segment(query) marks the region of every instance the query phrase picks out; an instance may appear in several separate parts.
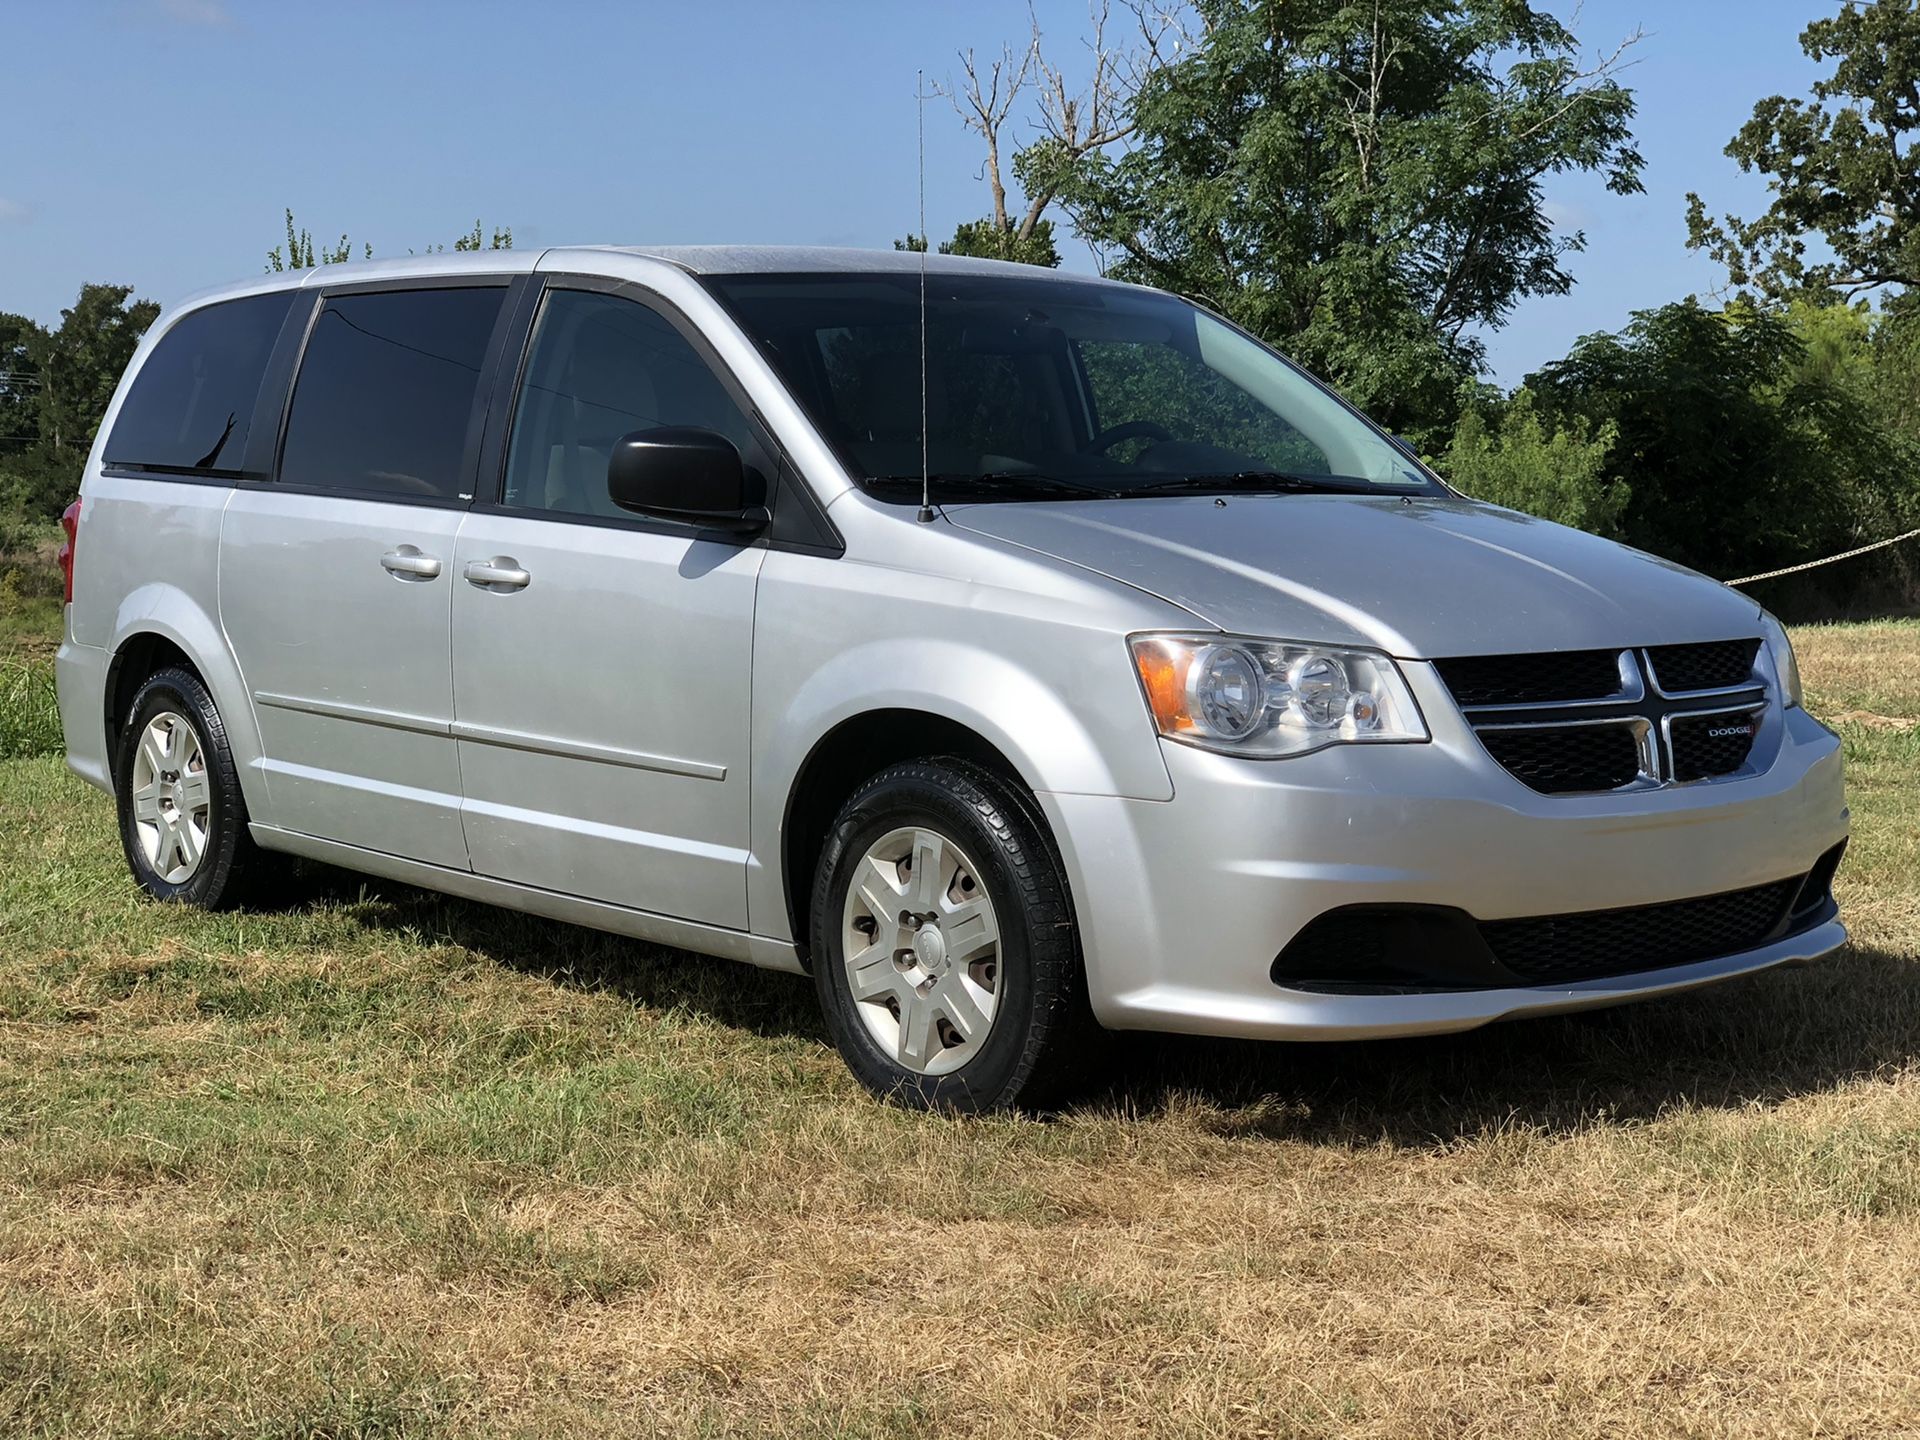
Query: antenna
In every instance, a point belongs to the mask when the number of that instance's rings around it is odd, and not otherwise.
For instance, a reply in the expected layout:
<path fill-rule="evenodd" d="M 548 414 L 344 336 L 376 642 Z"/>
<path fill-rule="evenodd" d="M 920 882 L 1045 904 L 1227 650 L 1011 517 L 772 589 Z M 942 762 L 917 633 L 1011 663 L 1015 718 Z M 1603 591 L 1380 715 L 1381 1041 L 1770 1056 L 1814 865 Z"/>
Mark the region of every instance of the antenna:
<path fill-rule="evenodd" d="M 918 115 L 918 176 L 920 251 L 919 274 L 919 336 L 922 472 L 922 503 L 917 516 L 919 523 L 930 523 L 936 517 L 930 502 L 930 480 L 928 414 L 927 307 L 926 293 L 928 237 L 925 204 L 924 92 L 924 70 L 916 71 L 916 96 Z"/>

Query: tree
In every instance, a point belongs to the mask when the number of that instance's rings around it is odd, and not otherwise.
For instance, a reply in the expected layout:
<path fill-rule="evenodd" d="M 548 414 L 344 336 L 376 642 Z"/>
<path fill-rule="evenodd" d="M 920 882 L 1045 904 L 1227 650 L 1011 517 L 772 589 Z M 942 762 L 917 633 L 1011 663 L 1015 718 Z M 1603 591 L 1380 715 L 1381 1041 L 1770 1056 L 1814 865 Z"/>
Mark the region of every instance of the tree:
<path fill-rule="evenodd" d="M 1131 103 L 1145 74 L 1161 60 L 1161 49 L 1178 30 L 1176 12 L 1147 0 L 1134 0 L 1128 5 L 1140 31 L 1137 48 L 1110 43 L 1111 0 L 1094 0 L 1090 12 L 1091 34 L 1085 45 L 1092 62 L 1084 85 L 1070 80 L 1065 70 L 1048 59 L 1037 18 L 1032 19 L 1028 42 L 1017 55 L 1009 44 L 983 69 L 971 49 L 960 54 L 963 81 L 946 89 L 964 126 L 979 135 L 986 150 L 982 170 L 989 185 L 993 211 L 978 226 L 976 242 L 991 245 L 997 258 L 1017 258 L 1040 240 L 1046 211 L 1081 164 L 1134 132 Z M 1012 154 L 1011 165 L 1027 199 L 1018 218 L 1010 212 L 1003 163 L 1003 140 L 1017 101 L 1031 87 L 1037 94 L 1035 139 Z M 1049 238 L 1042 253 L 1053 253 Z"/>
<path fill-rule="evenodd" d="M 1615 535 L 1631 492 L 1626 481 L 1609 480 L 1605 463 L 1619 432 L 1611 420 L 1593 428 L 1583 416 L 1575 416 L 1567 427 L 1547 432 L 1530 391 L 1522 387 L 1502 407 L 1492 423 L 1477 404 L 1464 410 L 1441 466 L 1453 485 L 1476 498 L 1602 535 Z"/>
<path fill-rule="evenodd" d="M 1476 328 L 1499 326 L 1524 296 L 1565 293 L 1574 283 L 1563 262 L 1585 239 L 1557 231 L 1545 210 L 1542 182 L 1555 172 L 1597 172 L 1616 193 L 1638 192 L 1641 158 L 1631 141 L 1632 96 L 1614 77 L 1626 46 L 1584 68 L 1572 33 L 1522 0 L 1197 0 L 1198 36 L 1149 48 L 1129 107 L 1127 152 L 1039 150 L 1015 166 L 1023 178 L 1043 173 L 1080 234 L 1125 277 L 1197 297 L 1296 355 L 1395 428 L 1422 440 L 1443 430 L 1456 413 L 1461 384 L 1483 361 Z"/>
<path fill-rule="evenodd" d="M 61 325 L 51 332 L 19 316 L 0 316 L 0 433 L 12 436 L 12 443 L 0 448 L 0 509 L 47 517 L 57 514 L 77 490 L 83 461 L 118 382 L 159 307 L 149 300 L 131 300 L 131 286 L 84 285 L 73 306 L 63 311 Z"/>
<path fill-rule="evenodd" d="M 1717 575 L 1735 575 L 1828 554 L 1905 527 L 1920 510 L 1920 449 L 1886 422 L 1865 391 L 1861 369 L 1845 356 L 1848 317 L 1793 315 L 1743 304 L 1712 311 L 1691 300 L 1636 314 L 1624 333 L 1584 336 L 1569 355 L 1526 380 L 1546 424 L 1565 427 L 1579 421 L 1618 430 L 1606 462 L 1607 481 L 1629 491 L 1619 530 L 1629 543 Z"/>
<path fill-rule="evenodd" d="M 38 440 L 40 375 L 38 358 L 46 349 L 47 331 L 28 317 L 0 312 L 0 455 L 21 451 Z"/>
<path fill-rule="evenodd" d="M 344 233 L 335 247 L 316 251 L 310 232 L 303 228 L 297 229 L 292 212 L 289 207 L 285 212 L 286 242 L 284 250 L 278 245 L 267 252 L 266 273 L 313 268 L 319 265 L 343 263 L 353 259 L 352 246 Z M 477 252 L 484 249 L 501 250 L 514 248 L 511 227 L 495 227 L 489 241 L 484 240 L 481 222 L 477 218 L 471 231 L 457 238 L 451 248 L 456 252 Z M 373 259 L 372 245 L 363 243 L 361 259 Z M 448 248 L 444 245 L 428 245 L 424 253 L 442 253 Z"/>
<path fill-rule="evenodd" d="M 938 253 L 1012 261 L 1046 267 L 1058 267 L 1061 260 L 1053 238 L 1052 221 L 1043 219 L 1024 233 L 1007 226 L 997 226 L 991 217 L 962 223 L 956 228 L 954 239 L 940 243 Z M 895 249 L 918 252 L 926 249 L 926 237 L 911 235 L 895 242 Z"/>
<path fill-rule="evenodd" d="M 310 232 L 303 228 L 297 230 L 292 212 L 290 206 L 285 210 L 286 248 L 284 252 L 277 246 L 268 251 L 266 271 L 271 273 L 314 268 L 318 265 L 344 263 L 352 259 L 351 247 L 347 236 L 343 234 L 335 247 L 316 252 Z M 371 245 L 365 245 L 362 258 L 372 259 Z"/>
<path fill-rule="evenodd" d="M 131 300 L 132 286 L 84 284 L 74 306 L 62 311 L 62 323 L 44 342 L 40 364 L 42 387 L 39 431 L 41 442 L 57 455 L 81 456 L 91 447 L 97 427 L 140 340 L 161 309 L 150 300 Z"/>
<path fill-rule="evenodd" d="M 1746 171 L 1766 175 L 1773 198 L 1765 213 L 1749 223 L 1729 214 L 1714 222 L 1697 194 L 1688 195 L 1689 247 L 1706 251 L 1726 267 L 1733 285 L 1773 300 L 1798 292 L 1862 295 L 1888 286 L 1910 287 L 1920 282 L 1920 153 L 1913 142 L 1920 125 L 1920 14 L 1910 0 L 1844 4 L 1837 15 L 1812 22 L 1800 36 L 1801 49 L 1816 62 L 1834 62 L 1831 74 L 1813 84 L 1810 99 L 1763 98 L 1725 150 Z M 1830 255 L 1809 255 L 1809 236 L 1822 240 Z"/>

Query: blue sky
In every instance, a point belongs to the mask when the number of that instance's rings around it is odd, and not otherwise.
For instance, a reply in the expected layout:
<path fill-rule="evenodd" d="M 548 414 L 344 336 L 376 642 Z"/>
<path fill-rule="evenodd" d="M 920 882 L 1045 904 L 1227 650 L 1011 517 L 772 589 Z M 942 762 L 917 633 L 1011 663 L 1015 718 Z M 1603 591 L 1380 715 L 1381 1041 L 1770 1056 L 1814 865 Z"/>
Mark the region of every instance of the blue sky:
<path fill-rule="evenodd" d="M 52 322 L 86 280 L 128 283 L 161 302 L 260 269 L 288 204 L 321 241 L 346 231 L 384 257 L 452 239 L 475 220 L 513 226 L 517 243 L 768 241 L 884 246 L 913 227 L 915 208 L 914 70 L 950 76 L 958 48 L 989 50 L 1026 34 L 1026 0 L 706 0 L 702 3 L 334 3 L 298 6 L 249 0 L 0 0 L 0 49 L 8 54 L 10 142 L 0 154 L 0 307 Z M 1648 33 L 1626 78 L 1637 92 L 1647 194 L 1623 200 L 1584 180 L 1562 180 L 1550 190 L 1557 222 L 1588 235 L 1572 296 L 1530 302 L 1489 342 L 1497 378 L 1512 384 L 1587 331 L 1619 328 L 1630 310 L 1716 287 L 1716 269 L 1683 249 L 1685 192 L 1698 189 L 1715 209 L 1759 209 L 1764 189 L 1720 153 L 1760 95 L 1804 92 L 1815 72 L 1795 43 L 1815 0 L 1585 0 L 1576 27 L 1587 47 L 1609 49 L 1638 26 Z M 937 235 L 989 208 L 976 143 L 938 102 L 927 107 L 928 225 Z M 1078 59 L 1085 0 L 1035 0 L 1055 57 Z M 1555 14 L 1573 16 L 1572 0 L 1548 0 Z M 1075 246 L 1068 265 L 1091 267 Z"/>

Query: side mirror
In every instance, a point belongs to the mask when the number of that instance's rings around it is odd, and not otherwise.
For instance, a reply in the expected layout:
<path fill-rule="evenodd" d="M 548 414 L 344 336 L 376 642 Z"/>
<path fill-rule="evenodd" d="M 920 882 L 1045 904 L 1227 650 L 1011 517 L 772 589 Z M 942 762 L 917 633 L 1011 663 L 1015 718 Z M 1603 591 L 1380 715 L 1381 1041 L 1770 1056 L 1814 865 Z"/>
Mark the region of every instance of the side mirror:
<path fill-rule="evenodd" d="M 610 498 L 618 507 L 639 514 L 745 535 L 766 527 L 769 513 L 757 497 L 749 495 L 749 478 L 738 449 L 725 437 L 713 431 L 687 427 L 666 427 L 628 433 L 617 441 L 609 458 L 607 483 Z"/>

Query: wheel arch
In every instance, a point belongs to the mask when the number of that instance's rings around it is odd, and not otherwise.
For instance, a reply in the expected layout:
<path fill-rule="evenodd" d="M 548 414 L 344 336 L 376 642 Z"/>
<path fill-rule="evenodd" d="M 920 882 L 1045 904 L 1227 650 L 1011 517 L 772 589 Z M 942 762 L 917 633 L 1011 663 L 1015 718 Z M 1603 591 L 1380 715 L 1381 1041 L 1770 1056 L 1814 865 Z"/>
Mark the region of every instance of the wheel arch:
<path fill-rule="evenodd" d="M 177 643 L 156 631 L 141 630 L 126 636 L 117 647 L 108 666 L 104 700 L 109 776 L 117 782 L 116 770 L 121 734 L 135 695 L 146 680 L 163 669 L 179 666 L 199 675 L 199 668 Z"/>
<path fill-rule="evenodd" d="M 117 757 L 120 726 L 138 686 L 159 670 L 178 663 L 193 671 L 207 688 L 219 713 L 251 816 L 260 821 L 268 810 L 259 768 L 260 744 L 254 709 L 237 664 L 217 622 L 177 588 L 151 584 L 132 591 L 123 602 L 116 622 L 103 699 L 110 777 Z"/>
<path fill-rule="evenodd" d="M 796 950 L 806 961 L 810 942 L 810 908 L 814 873 L 834 816 L 863 781 L 894 764 L 913 759 L 956 758 L 990 775 L 1011 793 L 1059 862 L 1058 844 L 1028 782 L 1013 761 L 983 734 L 960 721 L 930 711 L 897 706 L 865 711 L 842 720 L 816 741 L 799 768 L 787 795 L 780 833 L 781 887 Z"/>

